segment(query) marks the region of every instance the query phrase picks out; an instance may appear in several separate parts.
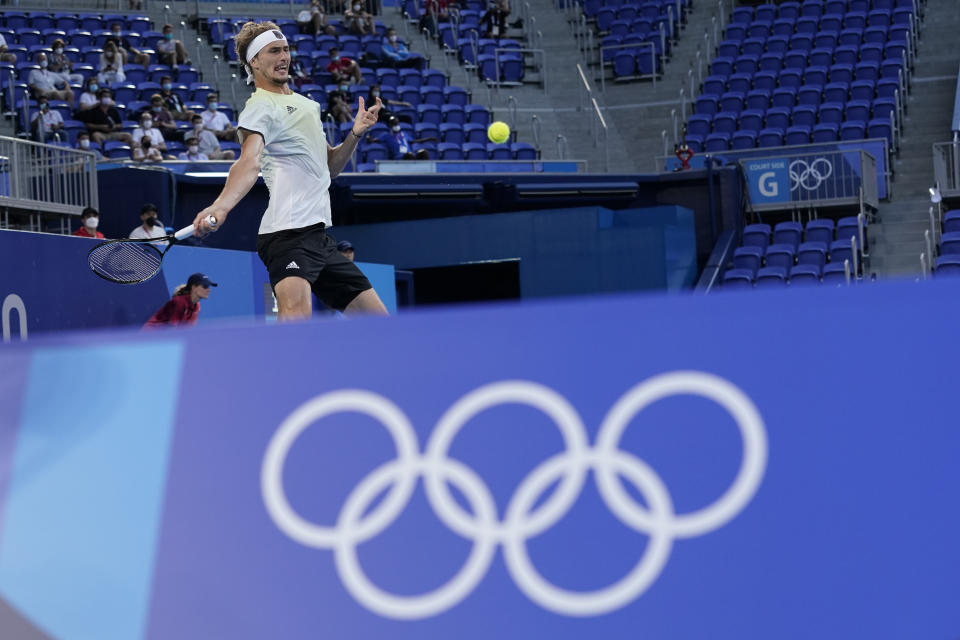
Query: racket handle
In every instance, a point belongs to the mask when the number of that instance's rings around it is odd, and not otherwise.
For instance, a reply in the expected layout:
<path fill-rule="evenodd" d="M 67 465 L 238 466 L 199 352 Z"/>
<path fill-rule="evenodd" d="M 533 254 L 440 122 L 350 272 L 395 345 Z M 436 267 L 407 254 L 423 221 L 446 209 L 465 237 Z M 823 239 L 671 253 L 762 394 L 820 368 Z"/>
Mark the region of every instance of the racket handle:
<path fill-rule="evenodd" d="M 174 233 L 174 237 L 178 240 L 182 240 L 194 234 L 195 230 L 193 224 L 191 224 Z M 210 215 L 206 220 L 212 227 L 216 227 L 217 221 L 214 216 Z"/>

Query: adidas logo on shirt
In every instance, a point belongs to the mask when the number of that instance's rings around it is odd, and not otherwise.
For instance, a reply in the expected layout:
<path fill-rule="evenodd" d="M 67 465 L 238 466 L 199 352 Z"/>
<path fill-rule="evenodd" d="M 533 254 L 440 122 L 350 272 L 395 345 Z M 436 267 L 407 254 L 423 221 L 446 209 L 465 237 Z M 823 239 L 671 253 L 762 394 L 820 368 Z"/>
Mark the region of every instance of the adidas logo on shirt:
<path fill-rule="evenodd" d="M 286 269 L 299 269 L 299 267 L 295 261 L 291 261 L 286 267 Z"/>
<path fill-rule="evenodd" d="M 286 106 L 286 111 L 287 109 L 288 114 L 290 114 L 294 113 L 297 109 L 296 107 L 291 106 L 287 105 L 289 106 Z"/>

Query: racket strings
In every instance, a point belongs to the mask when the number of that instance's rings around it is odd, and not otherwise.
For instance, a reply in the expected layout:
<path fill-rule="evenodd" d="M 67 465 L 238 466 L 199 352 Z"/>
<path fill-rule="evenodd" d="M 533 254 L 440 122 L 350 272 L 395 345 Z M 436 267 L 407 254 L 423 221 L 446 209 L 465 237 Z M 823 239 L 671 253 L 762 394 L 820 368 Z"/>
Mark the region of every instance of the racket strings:
<path fill-rule="evenodd" d="M 140 282 L 150 278 L 159 270 L 162 260 L 162 255 L 158 249 L 151 244 L 123 242 L 116 242 L 102 245 L 93 250 L 89 257 L 89 262 L 92 269 L 102 276 L 114 281 L 127 283 Z"/>

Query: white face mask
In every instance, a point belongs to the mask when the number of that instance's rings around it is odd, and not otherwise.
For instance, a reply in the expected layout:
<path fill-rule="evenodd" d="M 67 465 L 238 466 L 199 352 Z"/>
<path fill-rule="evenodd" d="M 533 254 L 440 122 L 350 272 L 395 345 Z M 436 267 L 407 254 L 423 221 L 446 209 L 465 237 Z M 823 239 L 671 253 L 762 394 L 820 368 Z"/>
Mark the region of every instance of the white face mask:
<path fill-rule="evenodd" d="M 99 218 L 95 216 L 91 216 L 86 219 L 84 223 L 86 228 L 91 229 L 96 229 L 98 226 Z"/>
<path fill-rule="evenodd" d="M 191 145 L 189 146 L 188 147 L 188 152 L 191 154 L 197 154 L 199 149 L 197 145 Z"/>
<path fill-rule="evenodd" d="M 391 128 L 393 132 L 399 132 L 401 131 L 401 127 L 398 125 L 396 125 Z"/>
<path fill-rule="evenodd" d="M 397 42 L 398 38 L 398 36 L 394 34 L 389 37 L 389 41 L 392 43 L 393 43 Z"/>
<path fill-rule="evenodd" d="M 56 47 L 58 48 L 54 48 L 54 53 L 59 54 L 60 54 L 63 52 L 63 48 L 61 47 Z"/>
<path fill-rule="evenodd" d="M 145 129 L 149 129 L 151 128 L 153 123 L 152 120 L 147 119 L 149 120 L 146 120 L 142 121 L 142 128 Z"/>
<path fill-rule="evenodd" d="M 104 97 L 102 98 L 101 99 L 101 104 L 108 106 L 112 104 L 112 99 L 109 97 Z"/>
<path fill-rule="evenodd" d="M 79 147 L 82 149 L 89 149 L 90 144 L 90 140 L 88 139 L 81 139 L 83 140 L 79 140 Z"/>
<path fill-rule="evenodd" d="M 359 4 L 354 4 L 353 6 L 353 10 L 356 12 L 360 11 L 361 7 L 361 5 Z"/>
<path fill-rule="evenodd" d="M 39 62 L 41 68 L 47 68 L 48 64 L 48 61 L 44 59 Z"/>

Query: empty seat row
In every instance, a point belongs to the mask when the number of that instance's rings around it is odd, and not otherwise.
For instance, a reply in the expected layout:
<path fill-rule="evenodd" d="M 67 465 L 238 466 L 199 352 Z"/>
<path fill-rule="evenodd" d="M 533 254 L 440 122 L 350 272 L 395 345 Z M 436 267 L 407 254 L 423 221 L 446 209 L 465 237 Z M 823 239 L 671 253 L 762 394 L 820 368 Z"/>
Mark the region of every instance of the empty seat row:
<path fill-rule="evenodd" d="M 826 284 L 843 285 L 846 280 L 844 265 L 840 263 L 829 263 L 822 267 L 815 264 L 798 264 L 788 268 L 779 266 L 771 267 L 763 267 L 753 274 L 748 270 L 734 268 L 727 271 L 724 275 L 722 286 L 724 290 L 776 287 L 782 287 L 788 284 L 793 285 L 813 285 L 822 283 Z"/>
<path fill-rule="evenodd" d="M 810 87 L 798 94 L 795 90 L 777 90 L 771 94 L 759 91 L 746 103 L 743 94 L 734 94 L 715 103 L 702 97 L 696 103 L 695 112 L 688 121 L 688 132 L 704 134 L 714 131 L 759 130 L 764 127 L 786 128 L 791 125 L 802 125 L 813 126 L 819 123 L 833 123 L 840 124 L 845 121 L 868 121 L 874 118 L 890 119 L 891 114 L 897 115 L 897 101 L 893 98 L 879 98 L 872 100 L 858 100 L 823 102 L 821 87 Z"/>
<path fill-rule="evenodd" d="M 909 49 L 909 43 L 901 38 L 880 42 L 868 42 L 860 44 L 838 45 L 826 44 L 809 48 L 792 48 L 786 39 L 778 40 L 771 39 L 764 43 L 757 42 L 755 46 L 748 46 L 749 40 L 743 43 L 724 41 L 718 46 L 717 57 L 734 60 L 734 67 L 741 56 L 748 56 L 752 60 L 754 56 L 759 56 L 757 67 L 762 70 L 778 70 L 782 68 L 796 68 L 803 69 L 809 66 L 830 66 L 834 64 L 855 64 L 862 61 L 882 62 L 886 58 L 901 58 Z M 779 67 L 774 61 L 780 58 Z"/>
<path fill-rule="evenodd" d="M 800 86 L 804 84 L 824 84 L 835 81 L 874 80 L 884 77 L 899 78 L 904 68 L 905 64 L 902 52 L 898 49 L 890 51 L 890 55 L 879 61 L 873 60 L 860 61 L 855 64 L 845 63 L 835 63 L 831 65 L 785 66 L 785 57 L 778 54 L 767 54 L 763 56 L 743 55 L 737 58 L 717 57 L 710 63 L 710 75 L 727 76 L 734 74 L 754 74 L 762 71 L 777 72 L 780 85 Z"/>
<path fill-rule="evenodd" d="M 785 244 L 797 247 L 803 242 L 818 242 L 828 245 L 835 240 L 848 241 L 852 237 L 859 237 L 859 219 L 855 215 L 841 218 L 835 222 L 831 219 L 815 219 L 808 221 L 805 226 L 797 222 L 787 221 L 776 224 L 772 229 L 770 225 L 763 223 L 750 224 L 744 227 L 742 246 L 756 246 L 765 249 L 771 242 L 771 238 L 774 244 Z"/>
<path fill-rule="evenodd" d="M 709 76 L 704 79 L 701 96 L 714 96 L 716 100 L 716 110 L 726 110 L 722 98 L 726 95 L 734 99 L 739 93 L 742 97 L 739 103 L 743 109 L 764 109 L 770 106 L 792 106 L 798 102 L 810 104 L 825 102 L 845 103 L 851 100 L 871 101 L 877 98 L 895 98 L 900 88 L 899 78 L 882 78 L 878 80 L 856 80 L 852 82 L 840 81 L 796 86 L 792 84 L 778 85 L 778 75 L 774 72 L 761 72 L 754 74 L 733 74 L 729 76 Z M 714 101 L 707 99 L 703 106 L 707 108 L 703 113 L 709 113 Z M 781 98 L 778 102 L 774 102 L 774 92 L 780 89 L 786 89 L 780 92 Z M 793 102 L 788 101 L 792 96 Z"/>
<path fill-rule="evenodd" d="M 846 261 L 854 262 L 854 253 L 852 241 L 834 240 L 829 245 L 818 241 L 802 243 L 796 246 L 789 244 L 770 244 L 764 250 L 756 246 L 746 246 L 735 249 L 733 260 L 733 268 L 756 272 L 763 267 L 781 267 L 788 269 L 797 264 L 813 264 L 821 268 L 828 262 L 841 264 Z"/>
<path fill-rule="evenodd" d="M 801 2 L 791 0 L 777 4 L 771 3 L 761 4 L 755 7 L 749 6 L 736 7 L 731 14 L 731 23 L 740 24 L 749 23 L 755 20 L 796 19 L 803 17 L 819 17 L 826 14 L 843 14 L 849 11 L 856 12 L 868 12 L 874 10 L 894 10 L 898 8 L 913 8 L 913 0 L 808 0 Z"/>
<path fill-rule="evenodd" d="M 845 122 L 840 125 L 832 123 L 819 124 L 813 127 L 804 126 L 775 129 L 768 128 L 757 131 L 738 131 L 734 133 L 712 133 L 706 136 L 687 134 L 684 141 L 693 152 L 720 152 L 730 150 L 744 150 L 756 148 L 777 148 L 786 145 L 800 145 L 841 141 L 853 141 L 878 138 L 885 138 L 890 149 L 895 152 L 895 131 L 888 120 L 876 119 L 867 123 L 855 121 Z"/>
<path fill-rule="evenodd" d="M 815 34 L 826 31 L 838 32 L 849 29 L 864 30 L 876 27 L 886 28 L 896 24 L 910 25 L 912 21 L 912 9 L 903 8 L 899 10 L 876 10 L 869 12 L 849 12 L 842 14 L 825 14 L 820 17 L 781 18 L 774 20 L 755 20 L 749 23 L 733 23 L 728 26 L 725 33 L 726 39 L 762 38 L 774 35 L 784 35 L 788 36 L 799 33 Z"/>

